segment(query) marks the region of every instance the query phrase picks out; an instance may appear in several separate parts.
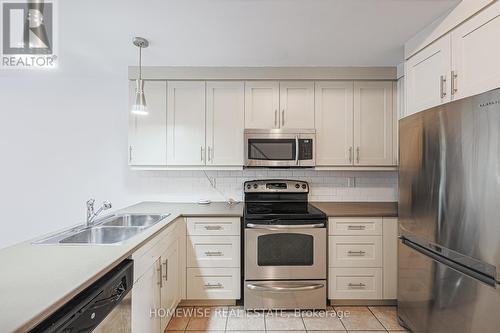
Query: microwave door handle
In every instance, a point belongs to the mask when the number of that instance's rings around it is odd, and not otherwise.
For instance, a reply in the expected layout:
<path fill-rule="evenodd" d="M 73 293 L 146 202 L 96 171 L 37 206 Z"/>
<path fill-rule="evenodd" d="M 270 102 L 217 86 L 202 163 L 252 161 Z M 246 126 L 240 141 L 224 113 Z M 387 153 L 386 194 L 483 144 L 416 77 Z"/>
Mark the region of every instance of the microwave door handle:
<path fill-rule="evenodd" d="M 295 164 L 298 165 L 299 165 L 299 139 L 297 134 L 295 137 L 296 152 L 295 150 Z"/>

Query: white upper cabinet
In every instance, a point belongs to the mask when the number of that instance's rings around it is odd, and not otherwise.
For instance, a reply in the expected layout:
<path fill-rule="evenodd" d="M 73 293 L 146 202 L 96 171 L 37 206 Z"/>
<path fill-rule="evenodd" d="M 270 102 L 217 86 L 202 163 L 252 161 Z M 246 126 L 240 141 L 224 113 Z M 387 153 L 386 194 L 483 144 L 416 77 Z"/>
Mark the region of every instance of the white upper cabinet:
<path fill-rule="evenodd" d="M 381 81 L 374 82 L 354 82 L 354 139 L 355 153 L 354 164 L 362 166 L 381 166 L 394 164 L 393 147 L 393 83 Z"/>
<path fill-rule="evenodd" d="M 308 81 L 247 81 L 245 84 L 245 128 L 271 129 L 278 128 L 314 128 L 314 82 Z"/>
<path fill-rule="evenodd" d="M 167 104 L 166 99 L 167 89 L 165 81 L 144 81 L 144 89 L 147 101 L 149 111 L 149 115 L 139 115 L 129 114 L 129 165 L 156 166 L 164 166 L 167 164 L 166 147 L 167 140 L 166 117 Z M 136 81 L 130 81 L 129 88 L 129 110 L 134 101 L 136 85 Z"/>
<path fill-rule="evenodd" d="M 167 88 L 167 164 L 181 166 L 196 166 L 205 165 L 205 158 L 206 154 L 205 147 L 205 81 L 168 81 Z"/>
<path fill-rule="evenodd" d="M 279 128 L 279 82 L 275 81 L 247 81 L 245 84 L 245 128 L 255 128 L 268 129 Z"/>
<path fill-rule="evenodd" d="M 280 128 L 289 128 L 293 129 L 304 128 L 314 128 L 314 82 L 306 81 L 280 81 L 280 112 L 279 116 L 280 120 Z"/>
<path fill-rule="evenodd" d="M 451 56 L 451 40 L 450 35 L 445 35 L 415 55 L 407 61 L 405 81 L 407 94 L 407 115 L 433 107 L 450 101 L 451 91 L 450 78 L 451 66 L 450 62 Z"/>
<path fill-rule="evenodd" d="M 461 25 L 452 31 L 452 70 L 455 75 L 452 90 L 453 98 L 456 99 L 470 96 L 500 87 L 500 68 L 499 64 L 500 54 L 500 43 L 498 42 L 500 37 L 500 2 L 496 2 L 489 7 Z"/>
<path fill-rule="evenodd" d="M 222 81 L 215 81 L 206 83 L 207 95 L 207 104 L 206 115 L 207 119 L 206 128 L 206 143 L 207 154 L 206 165 L 239 166 L 243 165 L 244 152 L 243 154 L 245 99 L 245 88 L 243 82 L 233 81 L 224 82 Z"/>
<path fill-rule="evenodd" d="M 321 81 L 316 83 L 315 88 L 315 113 L 316 135 L 316 164 L 319 166 L 340 165 L 352 165 L 353 161 L 353 81 Z"/>

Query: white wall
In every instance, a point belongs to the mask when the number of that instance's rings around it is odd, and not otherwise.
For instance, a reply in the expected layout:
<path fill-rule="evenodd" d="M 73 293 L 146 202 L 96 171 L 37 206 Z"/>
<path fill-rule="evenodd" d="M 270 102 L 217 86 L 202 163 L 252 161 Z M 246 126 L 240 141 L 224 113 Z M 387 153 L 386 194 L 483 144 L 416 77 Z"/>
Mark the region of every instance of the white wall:
<path fill-rule="evenodd" d="M 385 1 L 382 7 L 379 0 L 300 1 L 192 0 L 166 1 L 153 0 L 105 1 L 89 0 L 85 1 L 59 0 L 59 67 L 53 70 L 37 71 L 0 70 L 0 201 L 1 217 L 0 248 L 84 221 L 85 201 L 93 195 L 99 201 L 109 199 L 119 208 L 141 200 L 196 200 L 201 197 L 219 201 L 222 197 L 208 186 L 201 173 L 150 172 L 129 172 L 127 165 L 127 66 L 136 63 L 137 52 L 130 43 L 134 34 L 151 38 L 151 47 L 144 52 L 145 65 L 283 65 L 337 66 L 342 65 L 394 65 L 401 60 L 402 50 L 397 47 L 455 1 Z M 312 182 L 312 200 L 396 200 L 396 173 L 359 173 L 356 188 L 347 188 L 347 173 L 286 171 L 268 174 L 246 171 L 216 175 L 218 187 L 229 195 L 240 199 L 242 180 L 272 176 L 303 178 Z M 372 20 L 368 31 L 366 22 L 360 23 L 346 18 L 365 17 Z M 411 11 L 412 18 L 400 16 L 397 11 Z M 394 20 L 380 18 L 390 15 Z M 359 38 L 366 38 L 369 42 L 362 42 Z"/>

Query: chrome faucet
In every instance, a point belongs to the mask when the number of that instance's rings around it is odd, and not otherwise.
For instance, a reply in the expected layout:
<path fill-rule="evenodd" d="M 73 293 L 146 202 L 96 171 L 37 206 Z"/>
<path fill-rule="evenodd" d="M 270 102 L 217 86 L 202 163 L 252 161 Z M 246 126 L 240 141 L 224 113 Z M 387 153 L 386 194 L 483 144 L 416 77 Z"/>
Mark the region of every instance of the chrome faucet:
<path fill-rule="evenodd" d="M 88 227 L 92 226 L 95 218 L 103 211 L 112 208 L 112 206 L 111 202 L 107 201 L 103 201 L 102 206 L 96 211 L 94 211 L 94 209 L 95 199 L 91 198 L 86 202 L 87 210 L 87 218 L 86 223 L 87 227 Z"/>

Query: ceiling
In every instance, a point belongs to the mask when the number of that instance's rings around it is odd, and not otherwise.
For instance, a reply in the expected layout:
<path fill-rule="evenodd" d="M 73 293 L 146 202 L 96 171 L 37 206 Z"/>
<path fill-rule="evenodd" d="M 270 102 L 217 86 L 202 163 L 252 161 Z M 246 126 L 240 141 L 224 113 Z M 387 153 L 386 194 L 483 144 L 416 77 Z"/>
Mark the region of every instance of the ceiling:
<path fill-rule="evenodd" d="M 132 36 L 142 36 L 150 39 L 151 45 L 144 53 L 144 64 L 160 66 L 358 66 L 395 66 L 403 60 L 403 43 L 441 15 L 458 4 L 459 0 L 125 0 L 94 0 L 78 1 L 59 1 L 61 65 L 66 60 L 73 66 L 100 63 L 103 55 L 110 61 L 109 66 L 131 65 L 136 63 L 137 53 L 131 42 Z"/>

